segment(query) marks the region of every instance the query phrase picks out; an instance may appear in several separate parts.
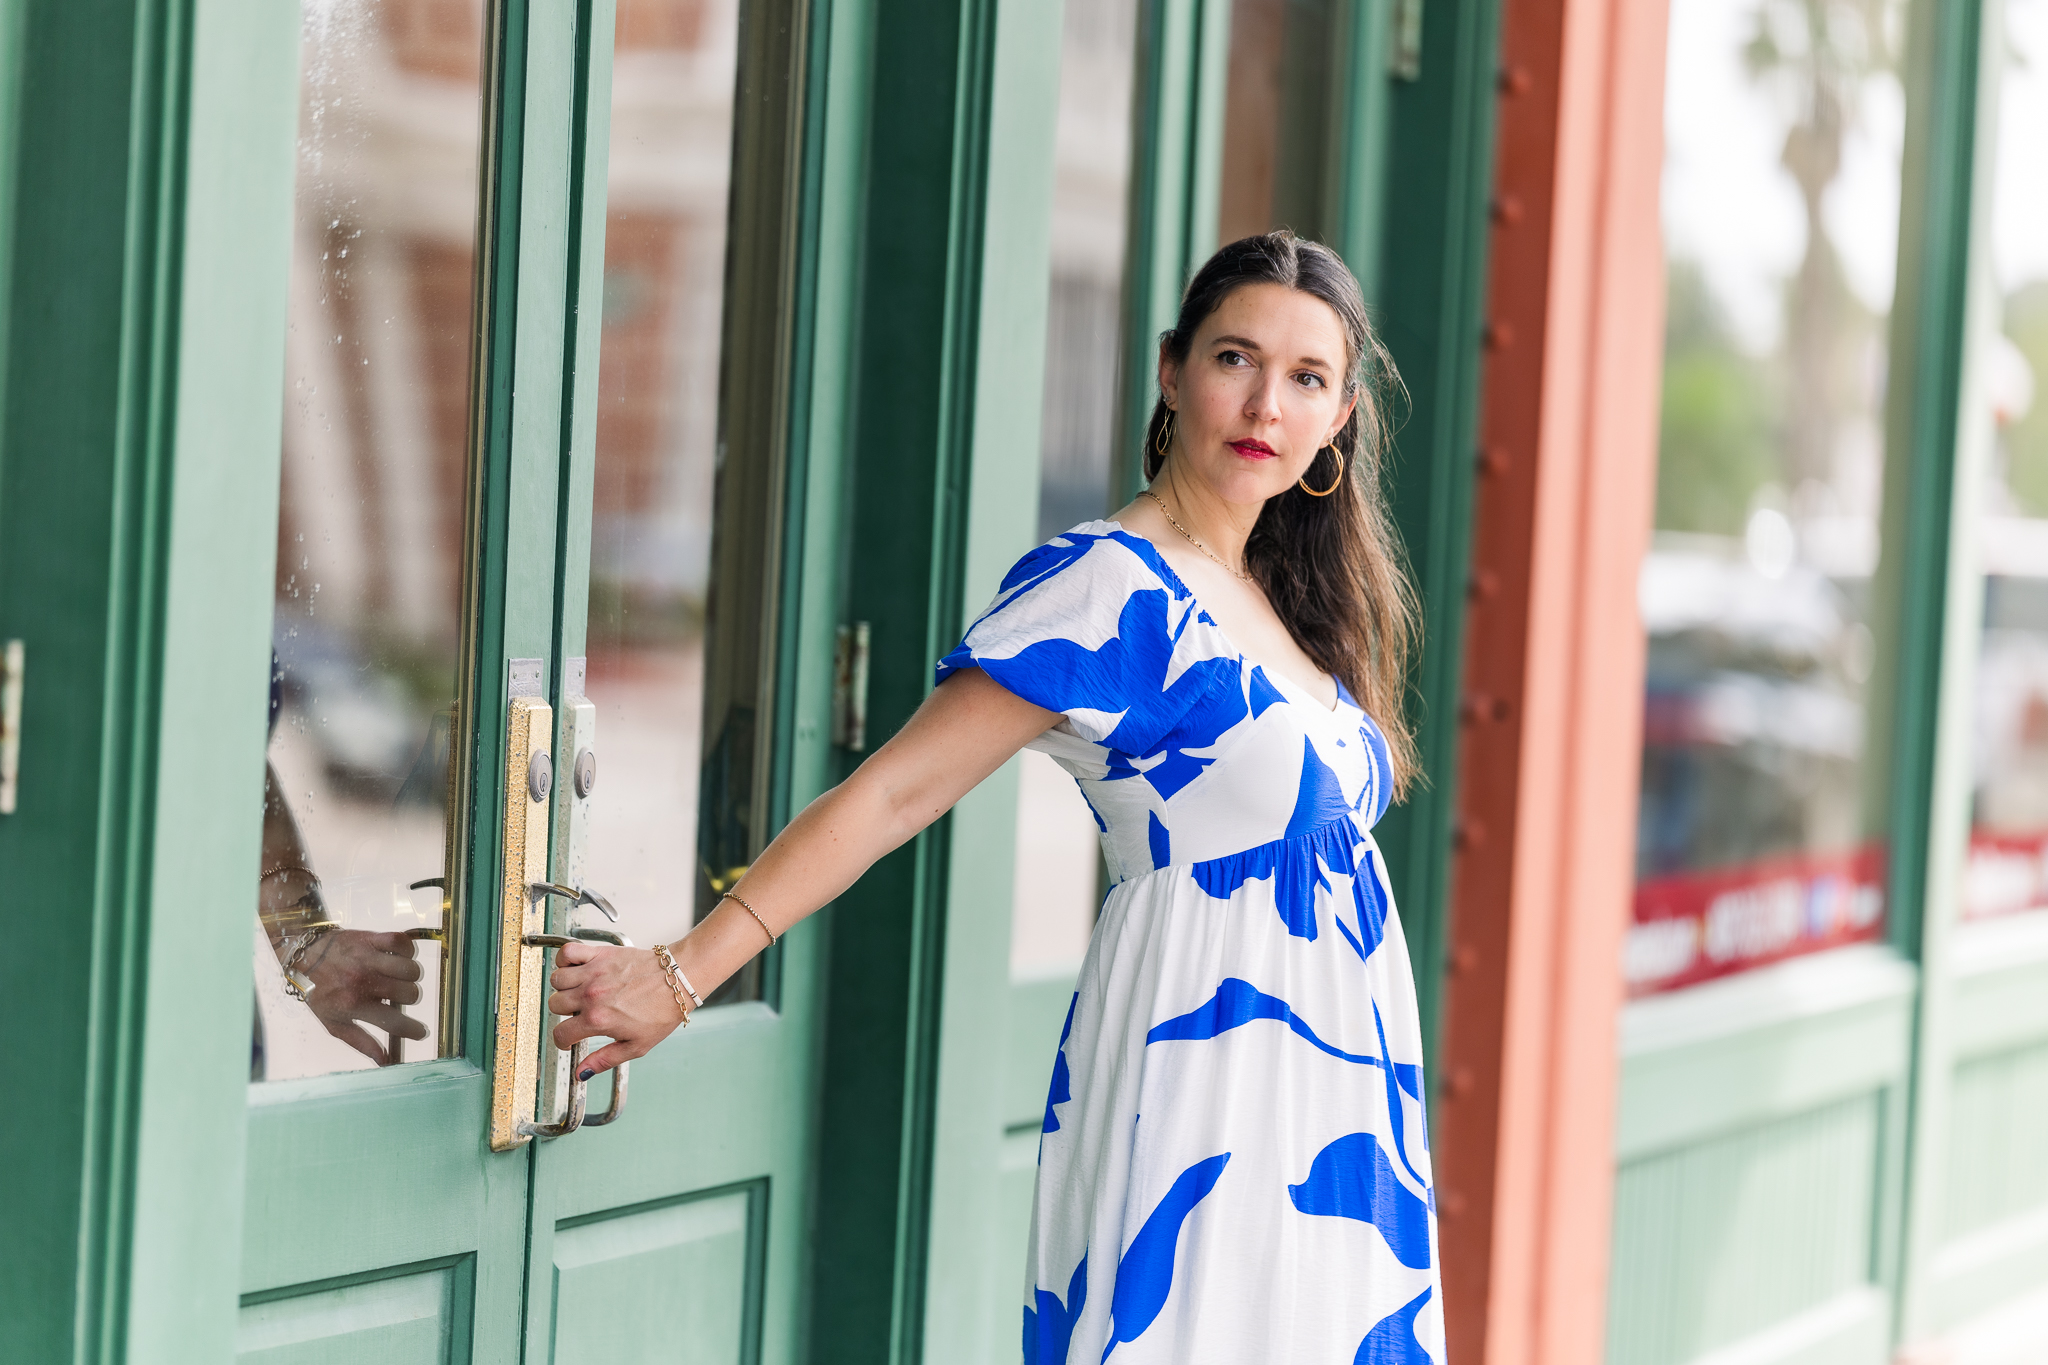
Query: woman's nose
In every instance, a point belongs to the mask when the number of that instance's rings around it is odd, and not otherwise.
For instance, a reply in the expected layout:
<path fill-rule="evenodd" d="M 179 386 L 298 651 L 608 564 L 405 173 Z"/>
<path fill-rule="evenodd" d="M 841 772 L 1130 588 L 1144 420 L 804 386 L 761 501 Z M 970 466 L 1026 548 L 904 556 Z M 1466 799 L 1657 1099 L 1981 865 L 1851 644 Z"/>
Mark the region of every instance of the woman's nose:
<path fill-rule="evenodd" d="M 1245 414 L 1255 420 L 1268 421 L 1277 419 L 1281 414 L 1280 396 L 1278 392 L 1279 380 L 1275 379 L 1260 383 L 1249 396 Z"/>

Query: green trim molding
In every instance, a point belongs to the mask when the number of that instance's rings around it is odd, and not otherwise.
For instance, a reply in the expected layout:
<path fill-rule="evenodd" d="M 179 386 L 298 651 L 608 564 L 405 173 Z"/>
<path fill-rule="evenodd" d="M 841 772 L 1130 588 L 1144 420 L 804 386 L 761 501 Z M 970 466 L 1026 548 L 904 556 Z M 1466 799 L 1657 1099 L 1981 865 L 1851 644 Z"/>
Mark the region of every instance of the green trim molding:
<path fill-rule="evenodd" d="M 1449 911 L 1451 853 L 1456 819 L 1459 719 L 1483 355 L 1500 0 L 1477 0 L 1466 5 L 1429 5 L 1414 79 L 1387 73 L 1385 49 L 1362 34 L 1354 43 L 1353 106 L 1362 118 L 1384 109 L 1384 150 L 1365 155 L 1375 141 L 1371 127 L 1357 131 L 1356 179 L 1339 197 L 1348 210 L 1340 228 L 1345 250 L 1374 261 L 1376 290 L 1367 300 L 1406 385 L 1406 411 L 1387 463 L 1388 493 L 1422 601 L 1422 648 L 1412 677 L 1409 720 L 1414 727 L 1425 777 L 1404 803 L 1390 810 L 1378 829 L 1414 965 L 1428 1061 L 1437 1057 Z"/>
<path fill-rule="evenodd" d="M 1175 324 L 1184 287 L 1194 270 L 1215 250 L 1231 20 L 1231 0 L 1140 0 L 1136 39 L 1139 67 L 1135 96 L 1128 239 L 1125 272 L 1125 351 L 1120 386 L 1121 437 L 1112 455 L 1112 507 L 1143 489 L 1143 439 L 1157 395 L 1157 338 Z"/>
<path fill-rule="evenodd" d="M 221 869 L 258 866 L 256 822 L 220 818 L 260 800 L 272 541 L 242 532 L 274 521 L 296 85 L 297 13 L 218 1 L 33 0 L 7 8 L 5 24 L 6 403 L 0 411 L 0 634 L 26 641 L 20 809 L 0 820 L 0 876 L 34 949 L 36 990 L 9 992 L 0 1021 L 29 1046 L 10 1050 L 4 1083 L 32 1101 L 33 1119 L 7 1127 L 0 1155 L 15 1184 L 0 1253 L 0 1357 L 18 1361 L 219 1360 L 232 1354 L 238 1265 L 248 1018 L 245 972 L 220 991 L 221 964 L 247 961 L 247 921 L 217 913 Z"/>

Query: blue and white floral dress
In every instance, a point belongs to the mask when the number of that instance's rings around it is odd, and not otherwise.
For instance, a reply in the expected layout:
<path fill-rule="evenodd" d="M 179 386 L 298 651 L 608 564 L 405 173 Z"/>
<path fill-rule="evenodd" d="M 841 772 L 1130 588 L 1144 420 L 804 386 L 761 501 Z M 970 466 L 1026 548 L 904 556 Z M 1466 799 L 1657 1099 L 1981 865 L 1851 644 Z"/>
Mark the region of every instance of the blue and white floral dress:
<path fill-rule="evenodd" d="M 1381 731 L 1342 688 L 1334 711 L 1296 684 L 1245 659 L 1148 541 L 1109 522 L 1087 522 L 1023 558 L 937 675 L 977 666 L 1010 691 L 1065 717 L 1030 746 L 1052 755 L 1075 779 L 1095 812 L 1112 878 L 1055 1058 L 1040 1148 L 1023 1322 L 1023 1359 L 1034 1364 L 1195 1365 L 1254 1362 L 1441 1363 L 1443 1335 L 1417 1009 L 1406 945 L 1370 827 L 1388 806 L 1390 762 Z"/>

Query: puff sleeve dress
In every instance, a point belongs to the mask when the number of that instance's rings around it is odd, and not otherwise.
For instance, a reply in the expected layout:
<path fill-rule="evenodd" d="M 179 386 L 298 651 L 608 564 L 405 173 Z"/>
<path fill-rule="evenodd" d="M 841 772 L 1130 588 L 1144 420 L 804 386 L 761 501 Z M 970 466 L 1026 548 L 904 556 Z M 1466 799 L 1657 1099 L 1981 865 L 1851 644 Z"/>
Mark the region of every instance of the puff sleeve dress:
<path fill-rule="evenodd" d="M 1026 555 L 937 675 L 977 666 L 1012 693 L 1064 715 L 1034 743 L 1074 777 L 1097 817 L 1111 879 L 1053 1064 L 1040 1148 L 1023 1316 L 1023 1359 L 1034 1364 L 1199 1365 L 1261 1361 L 1441 1364 L 1443 1335 L 1417 1006 L 1406 946 L 1371 828 L 1389 803 L 1389 756 L 1380 730 L 1341 687 L 1333 710 L 1291 681 L 1245 660 L 1149 542 L 1110 522 L 1088 522 Z"/>

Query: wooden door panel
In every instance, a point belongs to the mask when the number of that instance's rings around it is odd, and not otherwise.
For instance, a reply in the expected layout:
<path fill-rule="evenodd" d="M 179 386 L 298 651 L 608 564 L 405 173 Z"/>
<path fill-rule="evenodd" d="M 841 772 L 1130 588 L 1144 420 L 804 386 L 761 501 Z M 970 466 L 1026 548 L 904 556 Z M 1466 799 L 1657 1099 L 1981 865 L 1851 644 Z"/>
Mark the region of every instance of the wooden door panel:
<path fill-rule="evenodd" d="M 467 1323 L 471 1312 L 472 1264 L 467 1257 L 380 1277 L 290 1290 L 242 1305 L 236 1340 L 236 1365 L 403 1365 L 434 1365 L 466 1359 Z"/>
<path fill-rule="evenodd" d="M 554 1360 L 558 1365 L 657 1360 L 685 1365 L 736 1365 L 758 1353 L 761 1249 L 765 1226 L 766 1181 L 747 1186 L 597 1215 L 559 1225 L 553 1240 Z"/>
<path fill-rule="evenodd" d="M 486 1221 L 478 1152 L 488 1119 L 488 1096 L 474 1066 L 451 1060 L 417 1068 L 466 1072 L 451 1077 L 387 1072 L 369 1083 L 391 1083 L 385 1092 L 362 1095 L 360 1080 L 346 1093 L 306 1096 L 301 1088 L 341 1090 L 336 1078 L 293 1084 L 285 1095 L 257 1088 L 249 1110 L 248 1169 L 263 1176 L 248 1183 L 243 1244 L 263 1252 L 244 1259 L 242 1291 L 247 1294 L 474 1251 Z M 342 1224 L 324 1223 L 314 1236 L 304 1227 L 309 1211 L 348 1210 Z"/>
<path fill-rule="evenodd" d="M 556 1216 L 565 1221 L 678 1193 L 730 1185 L 762 1176 L 792 1130 L 802 1130 L 804 1095 L 782 1079 L 805 1064 L 801 1055 L 791 1056 L 786 1022 L 764 1003 L 751 1002 L 706 1010 L 696 1022 L 633 1065 L 628 1110 L 618 1125 L 582 1131 L 548 1147 L 544 1160 L 554 1187 Z M 592 1083 L 594 1109 L 608 1101 L 603 1081 Z M 678 1170 L 678 1158 L 687 1150 L 688 1167 Z"/>
<path fill-rule="evenodd" d="M 1607 1357 L 1613 1365 L 1679 1365 L 1718 1351 L 1762 1362 L 1825 1360 L 1876 1362 L 1885 1359 L 1893 1300 L 1885 1276 L 1887 1231 L 1877 1195 L 1897 1175 L 1917 973 L 1887 950 L 1872 945 L 1801 958 L 1728 979 L 1633 1002 L 1624 1013 Z"/>

